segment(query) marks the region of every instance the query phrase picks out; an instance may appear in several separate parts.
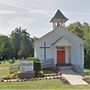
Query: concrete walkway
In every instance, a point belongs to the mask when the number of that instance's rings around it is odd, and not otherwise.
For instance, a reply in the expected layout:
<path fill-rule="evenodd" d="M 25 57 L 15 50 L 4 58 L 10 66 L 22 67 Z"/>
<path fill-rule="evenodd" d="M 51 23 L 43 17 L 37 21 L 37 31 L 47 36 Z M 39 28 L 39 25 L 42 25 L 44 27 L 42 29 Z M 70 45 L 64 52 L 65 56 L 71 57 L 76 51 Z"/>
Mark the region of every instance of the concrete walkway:
<path fill-rule="evenodd" d="M 88 83 L 83 80 L 83 77 L 76 73 L 72 70 L 60 70 L 60 72 L 65 79 L 72 85 L 88 85 Z"/>

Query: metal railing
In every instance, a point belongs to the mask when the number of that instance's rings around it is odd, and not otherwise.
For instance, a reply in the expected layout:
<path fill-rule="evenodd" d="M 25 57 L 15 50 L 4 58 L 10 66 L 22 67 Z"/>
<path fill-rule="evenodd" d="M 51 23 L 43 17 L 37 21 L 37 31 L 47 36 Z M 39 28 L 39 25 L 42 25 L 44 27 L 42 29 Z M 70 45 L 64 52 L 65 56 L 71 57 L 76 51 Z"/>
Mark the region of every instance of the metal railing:
<path fill-rule="evenodd" d="M 41 60 L 42 66 L 44 68 L 53 67 L 54 65 L 54 59 L 53 58 L 49 58 L 51 59 Z"/>
<path fill-rule="evenodd" d="M 73 70 L 81 75 L 84 75 L 84 71 L 82 69 L 79 65 L 73 65 L 72 68 Z"/>

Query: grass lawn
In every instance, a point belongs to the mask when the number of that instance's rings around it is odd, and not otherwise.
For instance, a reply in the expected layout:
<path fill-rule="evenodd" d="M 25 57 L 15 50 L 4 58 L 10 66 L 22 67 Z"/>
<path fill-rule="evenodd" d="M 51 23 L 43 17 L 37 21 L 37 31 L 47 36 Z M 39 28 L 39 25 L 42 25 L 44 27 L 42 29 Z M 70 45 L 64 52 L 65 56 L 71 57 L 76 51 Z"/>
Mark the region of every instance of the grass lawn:
<path fill-rule="evenodd" d="M 84 70 L 85 76 L 90 76 L 90 70 L 86 69 Z"/>
<path fill-rule="evenodd" d="M 46 80 L 32 81 L 17 82 L 1 82 L 0 85 L 0 90 L 31 90 L 35 89 L 42 90 L 90 90 L 90 85 L 82 86 L 74 86 L 66 84 L 64 84 L 60 81 L 62 80 L 57 79 L 53 79 L 51 80 Z"/>
<path fill-rule="evenodd" d="M 52 79 L 50 80 L 44 80 L 34 81 L 30 81 L 16 82 L 0 82 L 0 90 L 31 90 L 35 89 L 40 90 L 90 90 L 90 83 L 89 85 L 81 86 L 74 86 L 66 84 L 63 84 L 61 80 L 57 79 Z M 6 62 L 7 63 L 1 64 L 0 65 L 0 78 L 5 76 L 9 74 L 9 66 L 12 64 L 10 64 Z M 87 70 L 85 70 L 85 74 L 89 76 L 90 76 L 90 72 Z M 50 70 L 49 72 L 51 72 Z"/>

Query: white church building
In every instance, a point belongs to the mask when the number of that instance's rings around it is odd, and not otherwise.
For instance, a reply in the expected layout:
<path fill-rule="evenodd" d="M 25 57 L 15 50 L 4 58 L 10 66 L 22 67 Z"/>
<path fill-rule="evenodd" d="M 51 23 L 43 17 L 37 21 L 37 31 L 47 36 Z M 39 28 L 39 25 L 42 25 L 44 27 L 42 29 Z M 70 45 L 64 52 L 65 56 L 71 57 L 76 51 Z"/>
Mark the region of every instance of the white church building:
<path fill-rule="evenodd" d="M 84 42 L 81 38 L 76 35 L 68 30 L 65 26 L 65 23 L 68 19 L 62 14 L 60 10 L 58 10 L 55 15 L 51 20 L 50 23 L 54 24 L 53 25 L 53 30 L 42 37 L 34 42 L 34 55 L 35 57 L 40 59 L 44 68 L 52 66 L 61 65 L 61 66 L 68 65 L 72 65 L 76 67 L 77 69 L 82 70 L 84 69 L 84 50 L 83 46 Z"/>

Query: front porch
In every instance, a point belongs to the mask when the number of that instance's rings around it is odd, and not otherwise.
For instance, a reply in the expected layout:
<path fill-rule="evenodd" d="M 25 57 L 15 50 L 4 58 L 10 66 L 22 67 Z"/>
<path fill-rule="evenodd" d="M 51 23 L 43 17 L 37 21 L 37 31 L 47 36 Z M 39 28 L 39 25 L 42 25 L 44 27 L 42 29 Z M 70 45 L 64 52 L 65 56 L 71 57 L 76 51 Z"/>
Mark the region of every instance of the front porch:
<path fill-rule="evenodd" d="M 61 64 L 57 63 L 56 66 L 72 66 L 72 64 L 68 63 Z"/>
<path fill-rule="evenodd" d="M 62 66 L 60 67 L 69 66 L 74 66 L 70 63 L 65 63 L 61 64 L 59 63 L 55 64 L 54 61 L 55 61 L 52 57 L 51 59 L 43 60 L 41 60 L 42 66 L 44 68 L 54 67 L 58 67 Z"/>
<path fill-rule="evenodd" d="M 48 54 L 46 54 L 46 59 L 45 60 L 41 60 L 41 61 L 43 68 L 47 68 L 52 66 L 56 67 L 54 66 L 67 66 L 72 65 L 71 60 L 71 46 L 57 46 L 55 47 L 56 46 L 52 47 L 53 49 L 53 53 L 52 51 L 51 56 L 49 56 L 50 57 L 52 56 L 54 58 L 49 58 L 48 57 Z"/>
<path fill-rule="evenodd" d="M 72 47 L 71 41 L 70 43 L 63 35 L 62 37 L 57 40 L 57 41 L 52 44 L 52 48 L 55 50 L 53 50 L 54 52 L 54 56 L 55 64 L 59 64 L 62 65 L 67 64 L 71 64 L 72 60 L 71 62 L 72 58 L 71 54 L 72 52 L 71 53 L 72 49 L 71 51 Z"/>
<path fill-rule="evenodd" d="M 45 60 L 41 60 L 43 70 L 45 68 L 52 68 L 52 67 L 56 68 L 60 70 L 60 69 L 69 70 L 69 69 L 74 71 L 80 74 L 80 75 L 84 75 L 84 72 L 82 68 L 78 65 L 73 64 L 69 63 L 59 64 L 60 63 L 54 64 L 54 59 L 52 58 L 50 59 L 48 59 L 44 61 Z"/>

